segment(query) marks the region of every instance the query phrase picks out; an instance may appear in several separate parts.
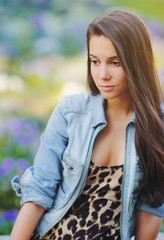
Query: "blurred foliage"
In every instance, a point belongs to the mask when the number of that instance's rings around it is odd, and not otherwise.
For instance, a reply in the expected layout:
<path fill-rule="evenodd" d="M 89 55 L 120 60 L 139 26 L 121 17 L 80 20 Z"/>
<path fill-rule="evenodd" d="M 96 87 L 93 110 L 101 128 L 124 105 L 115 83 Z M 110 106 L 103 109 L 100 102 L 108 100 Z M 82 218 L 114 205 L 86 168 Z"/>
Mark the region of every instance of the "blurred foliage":
<path fill-rule="evenodd" d="M 164 23 L 164 1 L 162 0 L 139 0 L 135 1 L 127 0 L 115 0 L 116 4 L 121 5 L 119 6 L 127 7 L 127 8 L 136 10 L 143 14 L 144 16 L 153 18 L 160 21 Z"/>
<path fill-rule="evenodd" d="M 41 0 L 33 1 L 35 0 L 22 1 L 16 0 L 8 1 L 2 0 L 0 4 L 0 25 L 4 27 L 0 27 L 0 39 L 2 51 L 9 56 L 14 57 L 18 56 L 31 57 L 41 54 L 56 54 L 73 55 L 79 53 L 84 47 L 85 32 L 88 21 L 92 19 L 94 15 L 98 15 L 103 11 L 105 6 L 99 1 L 89 1 L 83 0 L 79 2 L 74 0 L 70 1 L 64 0 Z"/>
<path fill-rule="evenodd" d="M 33 161 L 34 155 L 39 144 L 39 138 L 44 125 L 39 119 L 33 118 L 28 118 L 13 116 L 0 123 L 4 127 L 0 129 L 0 150 L 1 148 L 0 157 L 0 234 L 9 234 L 14 223 L 18 212 L 16 209 L 18 209 L 20 200 L 15 194 L 11 187 L 11 182 L 12 178 L 16 175 L 21 176 L 26 169 L 31 165 Z"/>
<path fill-rule="evenodd" d="M 123 6 L 134 9 L 138 9 L 140 12 L 149 16 L 155 16 L 159 19 L 164 21 L 163 9 L 164 7 L 164 1 L 159 1 L 157 5 L 155 1 L 149 1 L 151 0 L 141 1 L 116 0 L 111 1 L 103 0 L 94 0 L 90 1 L 84 0 L 79 1 L 71 0 L 70 1 L 64 0 L 27 0 L 29 1 L 15 0 L 9 1 L 1 0 L 0 7 L 0 53 L 12 57 L 18 57 L 31 58 L 35 56 L 47 54 L 61 54 L 70 56 L 79 53 L 85 49 L 85 33 L 88 23 L 95 17 L 109 10 L 110 8 L 115 7 Z M 150 7 L 146 7 L 148 3 Z M 162 13 L 160 19 L 160 11 Z"/>

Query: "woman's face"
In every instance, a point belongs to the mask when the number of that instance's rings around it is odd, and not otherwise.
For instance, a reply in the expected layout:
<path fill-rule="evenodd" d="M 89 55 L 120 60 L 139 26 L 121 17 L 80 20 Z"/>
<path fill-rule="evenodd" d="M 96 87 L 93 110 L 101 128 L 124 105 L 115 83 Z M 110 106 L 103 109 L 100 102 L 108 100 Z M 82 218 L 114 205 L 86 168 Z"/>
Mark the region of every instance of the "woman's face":
<path fill-rule="evenodd" d="M 104 98 L 108 100 L 116 98 L 120 98 L 121 99 L 125 97 L 127 98 L 129 95 L 128 85 L 126 79 L 125 74 L 122 68 L 115 48 L 113 44 L 110 40 L 110 39 L 102 35 L 100 36 L 92 36 L 89 43 L 89 55 L 91 63 L 91 71 L 92 77 L 95 83 L 95 84 Z"/>

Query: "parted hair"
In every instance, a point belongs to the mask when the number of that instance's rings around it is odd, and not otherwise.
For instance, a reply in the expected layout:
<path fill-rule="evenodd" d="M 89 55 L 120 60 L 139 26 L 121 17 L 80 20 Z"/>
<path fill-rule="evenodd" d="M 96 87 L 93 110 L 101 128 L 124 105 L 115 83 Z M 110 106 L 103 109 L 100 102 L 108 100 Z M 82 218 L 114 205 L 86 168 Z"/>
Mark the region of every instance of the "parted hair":
<path fill-rule="evenodd" d="M 94 96 L 95 95 L 100 93 L 93 80 L 91 72 L 91 62 L 89 56 L 89 44 L 92 36 L 100 36 L 102 35 L 110 39 L 114 45 L 127 80 L 136 118 L 136 123 L 135 121 L 136 128 L 135 141 L 136 149 L 140 159 L 140 167 L 143 174 L 139 186 L 135 191 L 139 193 L 144 193 L 142 196 L 143 200 L 152 207 L 159 207 L 164 201 L 164 122 L 163 124 L 164 115 L 161 109 L 161 104 L 163 104 L 163 96 L 154 62 L 153 53 L 148 29 L 141 19 L 136 15 L 134 13 L 122 10 L 115 10 L 105 16 L 97 18 L 88 26 L 87 33 L 87 48 L 88 52 L 87 75 L 87 82 L 91 92 Z"/>

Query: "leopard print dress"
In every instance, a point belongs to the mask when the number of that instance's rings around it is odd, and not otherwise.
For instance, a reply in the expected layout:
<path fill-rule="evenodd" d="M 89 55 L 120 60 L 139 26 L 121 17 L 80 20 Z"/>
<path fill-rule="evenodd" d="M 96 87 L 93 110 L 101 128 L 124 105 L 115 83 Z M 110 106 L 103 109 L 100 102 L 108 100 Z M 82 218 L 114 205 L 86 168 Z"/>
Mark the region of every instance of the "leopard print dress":
<path fill-rule="evenodd" d="M 82 194 L 80 196 L 75 202 L 66 214 L 63 219 L 52 228 L 48 232 L 42 239 L 36 231 L 31 238 L 31 240 L 73 240 L 103 240 L 107 239 L 114 240 L 120 240 L 120 224 L 121 202 L 121 191 L 123 171 L 123 165 L 119 166 L 113 166 L 109 167 L 96 165 L 95 163 L 91 162 L 88 175 L 87 182 Z"/>

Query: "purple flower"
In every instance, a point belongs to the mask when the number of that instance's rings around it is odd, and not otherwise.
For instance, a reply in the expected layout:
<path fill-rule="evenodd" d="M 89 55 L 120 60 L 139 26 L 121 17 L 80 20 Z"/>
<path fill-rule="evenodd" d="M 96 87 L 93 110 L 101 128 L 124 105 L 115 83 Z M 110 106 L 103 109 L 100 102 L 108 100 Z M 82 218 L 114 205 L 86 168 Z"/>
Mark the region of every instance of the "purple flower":
<path fill-rule="evenodd" d="M 32 19 L 31 17 L 32 23 L 32 24 L 38 31 L 42 31 L 43 27 L 43 15 L 40 13 L 36 13 L 38 14 L 33 15 Z"/>
<path fill-rule="evenodd" d="M 0 215 L 1 215 L 0 219 L 2 219 L 4 221 L 9 221 L 14 223 L 18 214 L 18 211 L 15 209 L 11 209 L 5 212 L 2 212 Z"/>
<path fill-rule="evenodd" d="M 3 161 L 0 165 L 0 186 L 3 188 L 9 188 L 10 186 L 10 182 L 13 177 L 13 176 L 17 175 L 21 176 L 26 169 L 30 166 L 30 164 L 27 160 L 23 159 L 17 159 L 7 158 L 3 160 Z M 4 178 L 5 180 L 5 181 L 3 180 Z M 2 183 L 2 187 L 1 185 Z"/>
<path fill-rule="evenodd" d="M 39 127 L 37 123 L 31 120 L 27 120 L 22 118 L 14 117 L 8 121 L 4 127 L 5 127 L 5 132 L 3 133 L 10 135 L 13 139 L 13 141 L 21 146 L 28 146 L 33 144 L 40 135 L 40 132 Z"/>
<path fill-rule="evenodd" d="M 14 160 L 11 158 L 5 158 L 4 160 L 0 165 L 0 176 L 4 176 L 4 175 L 9 173 L 10 172 L 11 172 L 14 167 Z"/>
<path fill-rule="evenodd" d="M 154 35 L 159 36 L 163 36 L 164 33 L 162 24 L 159 22 L 154 20 L 148 19 L 144 21 L 148 22 L 147 23 L 150 29 L 153 34 Z"/>
<path fill-rule="evenodd" d="M 23 159 L 19 159 L 15 161 L 16 163 L 16 168 L 22 172 L 24 172 L 30 165 L 28 161 L 27 163 L 27 161 Z"/>

